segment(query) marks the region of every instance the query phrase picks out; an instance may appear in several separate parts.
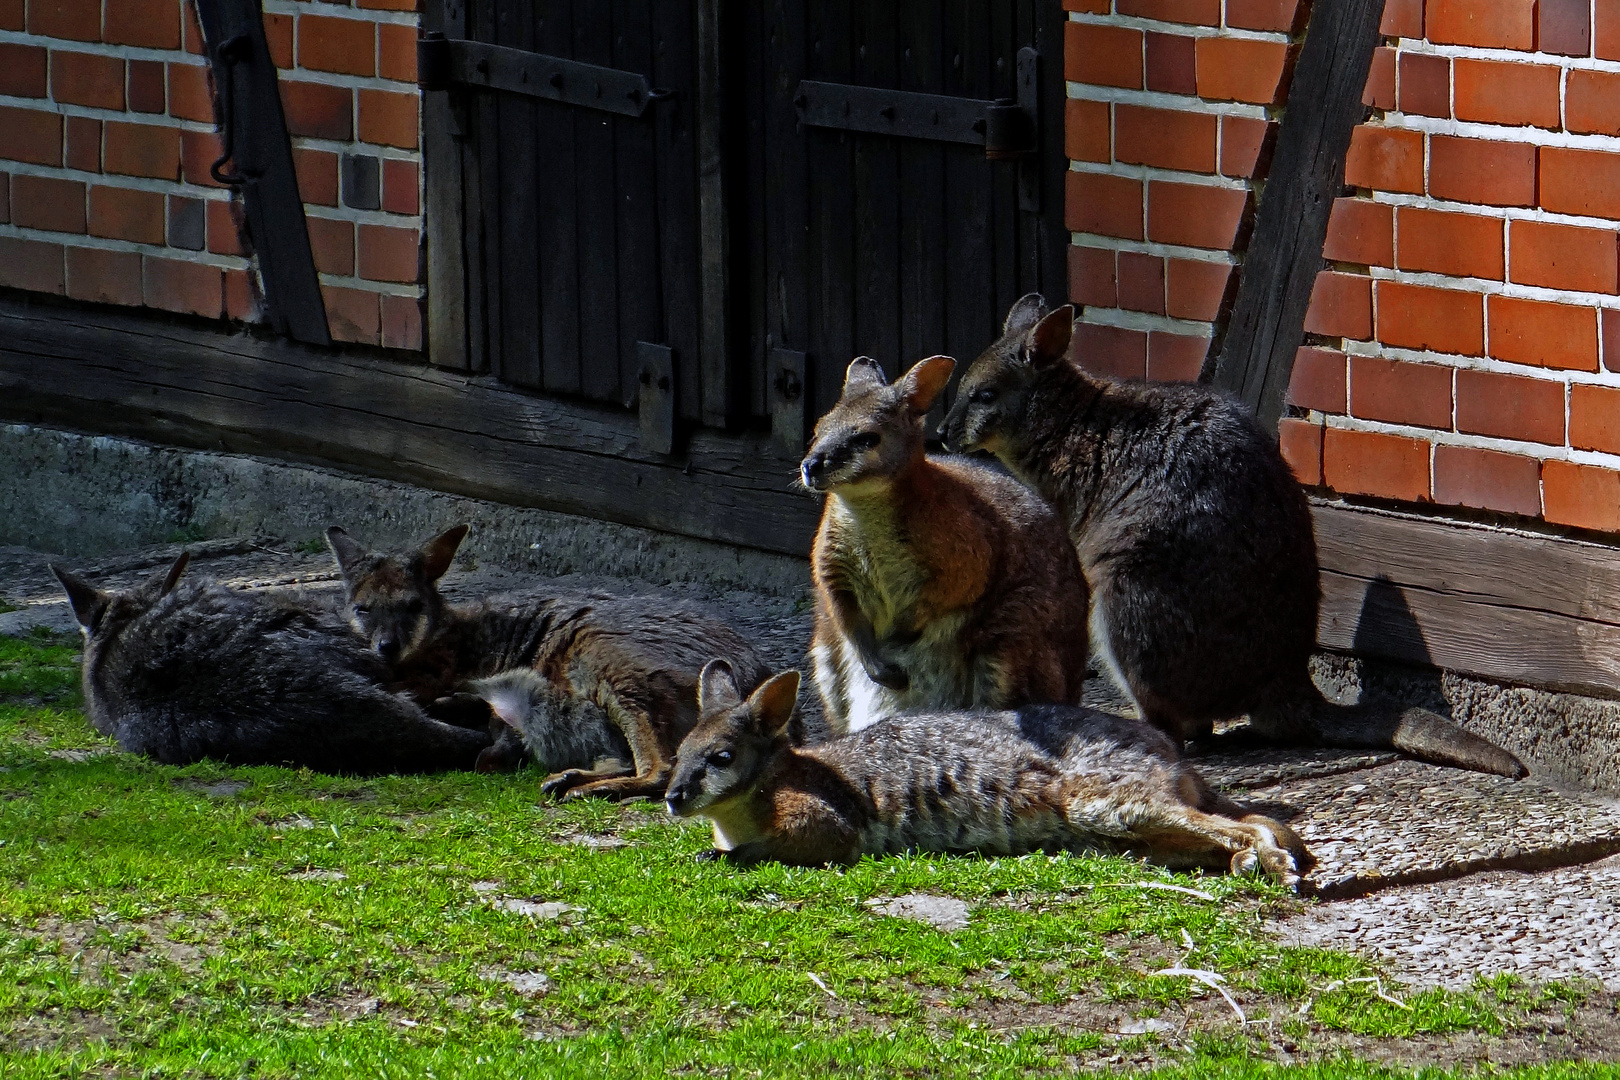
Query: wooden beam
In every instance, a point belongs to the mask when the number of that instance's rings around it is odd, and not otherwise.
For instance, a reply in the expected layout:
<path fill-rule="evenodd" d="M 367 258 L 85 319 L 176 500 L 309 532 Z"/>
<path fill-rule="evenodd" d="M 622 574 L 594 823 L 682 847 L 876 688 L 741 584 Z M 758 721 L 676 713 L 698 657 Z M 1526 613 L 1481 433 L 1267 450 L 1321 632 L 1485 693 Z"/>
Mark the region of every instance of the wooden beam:
<path fill-rule="evenodd" d="M 1238 292 L 1213 373 L 1213 384 L 1240 397 L 1268 430 L 1276 431 L 1316 276 L 1323 264 L 1322 250 L 1332 205 L 1343 184 L 1344 162 L 1354 127 L 1365 115 L 1362 95 L 1376 44 L 1384 0 L 1316 0 L 1292 81 L 1272 163 L 1258 207 L 1256 223 L 1241 268 Z"/>
<path fill-rule="evenodd" d="M 702 420 L 707 425 L 722 427 L 730 420 L 733 405 L 731 388 L 729 287 L 730 241 L 725 178 L 723 47 L 722 0 L 696 0 L 697 79 L 696 110 L 700 249 L 700 367 L 702 382 Z"/>
<path fill-rule="evenodd" d="M 470 368 L 465 317 L 467 302 L 464 254 L 464 204 L 462 163 L 465 103 L 453 101 L 449 90 L 422 92 L 423 109 L 424 227 L 426 235 L 426 341 L 428 361 L 439 366 L 461 369 Z M 466 36 L 465 0 L 429 0 L 422 14 L 423 29 L 461 38 Z"/>

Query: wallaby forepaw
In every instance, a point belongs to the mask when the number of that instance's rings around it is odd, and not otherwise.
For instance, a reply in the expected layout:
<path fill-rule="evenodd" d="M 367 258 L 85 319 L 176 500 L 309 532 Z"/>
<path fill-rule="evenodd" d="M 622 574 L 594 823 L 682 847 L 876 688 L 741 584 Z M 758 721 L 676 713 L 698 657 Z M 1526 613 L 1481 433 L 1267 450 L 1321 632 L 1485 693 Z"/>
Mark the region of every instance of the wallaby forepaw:
<path fill-rule="evenodd" d="M 718 849 L 711 848 L 697 853 L 694 860 L 701 863 L 717 862 L 725 859 L 726 853 Z"/>

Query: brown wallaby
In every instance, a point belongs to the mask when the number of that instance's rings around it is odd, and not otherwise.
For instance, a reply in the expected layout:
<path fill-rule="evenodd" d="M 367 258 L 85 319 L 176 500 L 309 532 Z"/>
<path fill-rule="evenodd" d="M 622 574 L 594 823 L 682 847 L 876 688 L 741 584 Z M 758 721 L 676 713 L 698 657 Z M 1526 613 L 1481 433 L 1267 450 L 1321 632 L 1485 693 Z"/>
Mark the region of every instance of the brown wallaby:
<path fill-rule="evenodd" d="M 859 729 L 889 714 L 920 709 L 996 708 L 1039 702 L 1078 702 L 1087 667 L 1086 585 L 1062 525 L 1050 507 L 1000 471 L 960 458 L 935 458 L 925 453 L 924 417 L 944 387 L 955 362 L 943 356 L 922 360 L 891 386 L 875 361 L 862 357 L 849 364 L 840 402 L 817 423 L 813 444 L 800 469 L 804 486 L 827 495 L 812 555 L 816 602 L 811 656 L 828 723 L 835 733 Z"/>
<path fill-rule="evenodd" d="M 715 660 L 701 673 L 701 720 L 680 746 L 666 803 L 677 817 L 704 816 L 712 821 L 716 854 L 744 864 L 765 860 L 804 865 L 851 864 L 862 856 L 918 850 L 1006 855 L 1083 848 L 1131 852 L 1175 866 L 1256 869 L 1294 886 L 1312 861 L 1301 840 L 1284 824 L 1250 812 L 1219 794 L 1183 763 L 1169 739 L 1143 722 L 1072 706 L 1034 705 L 1013 711 L 925 713 L 890 717 L 856 732 L 801 750 L 785 735 L 799 687 L 799 674 L 792 670 L 766 681 L 745 700 L 725 661 Z"/>
<path fill-rule="evenodd" d="M 60 567 L 53 566 L 85 635 L 83 682 L 87 714 L 96 729 L 117 739 L 125 750 L 178 766 L 209 758 L 240 765 L 289 764 L 338 773 L 420 772 L 470 768 L 489 740 L 486 734 L 433 721 L 406 697 L 383 689 L 391 674 L 380 658 L 355 639 L 337 613 L 291 595 L 234 591 L 208 579 L 180 581 L 187 560 L 184 554 L 166 572 L 134 591 L 106 592 Z"/>
<path fill-rule="evenodd" d="M 1426 761 L 1518 778 L 1528 771 L 1516 757 L 1428 710 L 1338 706 L 1325 700 L 1309 677 L 1307 662 L 1315 642 L 1320 592 L 1313 524 L 1306 498 L 1272 439 L 1240 404 L 1202 385 L 1122 382 L 1087 374 L 1068 358 L 1074 315 L 1070 306 L 1048 313 L 1040 296 L 1031 294 L 1013 305 L 1000 338 L 977 359 L 963 378 L 945 424 L 946 442 L 958 451 L 986 450 L 1061 510 L 1094 595 L 1091 617 L 1095 645 L 1144 718 L 1180 740 L 1207 736 L 1214 722 L 1247 714 L 1254 732 L 1269 740 L 1355 748 L 1394 748 Z"/>
<path fill-rule="evenodd" d="M 618 731 L 634 765 L 607 770 L 593 768 L 597 755 L 541 760 L 550 773 L 541 790 L 566 798 L 660 796 L 666 786 L 674 750 L 697 717 L 697 674 L 707 658 L 718 655 L 735 661 L 740 678 L 755 686 L 769 671 L 750 645 L 731 627 L 687 605 L 665 599 L 562 592 L 534 600 L 489 599 L 465 606 L 446 603 L 437 586 L 470 528 L 460 524 L 407 554 L 374 554 L 336 526 L 326 536 L 342 573 L 351 624 L 390 664 L 396 687 L 437 712 L 477 726 L 490 723 L 490 708 L 465 684 L 519 668 L 532 668 L 562 695 L 595 704 Z M 485 771 L 521 761 L 520 745 L 564 747 L 570 740 L 545 741 L 534 728 L 562 715 L 542 704 L 516 723 L 517 712 L 496 720 L 497 743 L 479 762 Z M 570 724 L 590 713 L 568 713 Z"/>

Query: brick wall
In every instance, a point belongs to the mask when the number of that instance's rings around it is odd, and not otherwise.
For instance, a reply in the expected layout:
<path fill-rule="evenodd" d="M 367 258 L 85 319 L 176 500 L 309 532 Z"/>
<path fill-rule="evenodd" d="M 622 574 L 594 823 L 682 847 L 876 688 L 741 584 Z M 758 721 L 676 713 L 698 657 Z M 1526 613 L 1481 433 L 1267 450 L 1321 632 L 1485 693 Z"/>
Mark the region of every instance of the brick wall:
<path fill-rule="evenodd" d="M 1501 512 L 1582 528 L 1620 532 L 1620 55 L 1620 2 L 1599 0 L 1389 0 L 1366 94 L 1372 118 L 1357 129 L 1347 162 L 1346 193 L 1334 206 L 1325 253 L 1330 265 L 1318 278 L 1290 393 L 1293 417 L 1283 422 L 1282 446 L 1302 479 L 1343 493 Z M 1195 372 L 1220 313 L 1226 269 L 1241 248 L 1252 203 L 1251 177 L 1265 168 L 1262 131 L 1285 92 L 1294 3 L 1278 0 L 1114 0 L 1068 0 L 1072 14 L 1068 55 L 1072 298 L 1088 305 L 1082 349 L 1097 368 L 1130 375 L 1183 379 Z"/>
<path fill-rule="evenodd" d="M 209 72 L 194 9 L 180 0 L 0 0 L 0 286 L 52 293 L 86 301 L 157 308 L 207 317 L 251 321 L 260 318 L 255 269 L 240 240 L 241 202 L 209 178 L 208 166 L 220 153 Z M 358 0 L 358 7 L 293 0 L 265 0 L 266 31 L 277 66 L 312 243 L 334 338 L 409 349 L 421 348 L 418 273 L 420 166 L 414 62 L 415 0 Z"/>

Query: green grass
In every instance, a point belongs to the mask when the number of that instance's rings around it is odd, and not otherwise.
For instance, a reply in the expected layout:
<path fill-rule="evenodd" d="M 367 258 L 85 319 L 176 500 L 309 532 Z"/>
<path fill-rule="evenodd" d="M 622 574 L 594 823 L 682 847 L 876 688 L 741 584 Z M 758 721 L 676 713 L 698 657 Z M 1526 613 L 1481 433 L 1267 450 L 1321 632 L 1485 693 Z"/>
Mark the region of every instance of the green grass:
<path fill-rule="evenodd" d="M 76 640 L 0 639 L 0 1078 L 47 1076 L 803 1076 L 807 1075 L 1006 1076 L 1060 1074 L 1091 1065 L 1155 1067 L 1179 1076 L 1269 1076 L 1280 1058 L 1315 1060 L 1299 1076 L 1385 1075 L 1370 1059 L 1457 1062 L 1442 1037 L 1461 1032 L 1483 1045 L 1541 1016 L 1591 1007 L 1592 996 L 1573 986 L 1532 993 L 1508 980 L 1466 993 L 1410 992 L 1382 983 L 1405 1007 L 1379 998 L 1365 962 L 1327 951 L 1279 949 L 1262 926 L 1299 902 L 1258 881 L 1170 875 L 1117 857 L 883 858 L 841 872 L 697 863 L 709 836 L 648 806 L 539 804 L 535 774 L 356 780 L 274 768 L 162 767 L 121 753 L 87 728 L 77 695 Z M 952 933 L 871 913 L 866 901 L 915 891 L 958 896 L 971 904 L 969 927 Z M 1253 1023 L 1239 1028 L 1222 999 L 1184 979 L 1151 974 L 1173 962 L 1221 973 Z M 503 910 L 507 899 L 566 905 L 555 919 Z M 1158 1035 L 1107 1034 L 1146 1018 L 1174 1026 Z M 1163 881 L 1208 892 L 1213 901 L 1139 885 Z M 509 985 L 521 974 L 541 985 L 531 994 Z M 1534 1075 L 1597 1075 L 1573 1066 Z"/>

